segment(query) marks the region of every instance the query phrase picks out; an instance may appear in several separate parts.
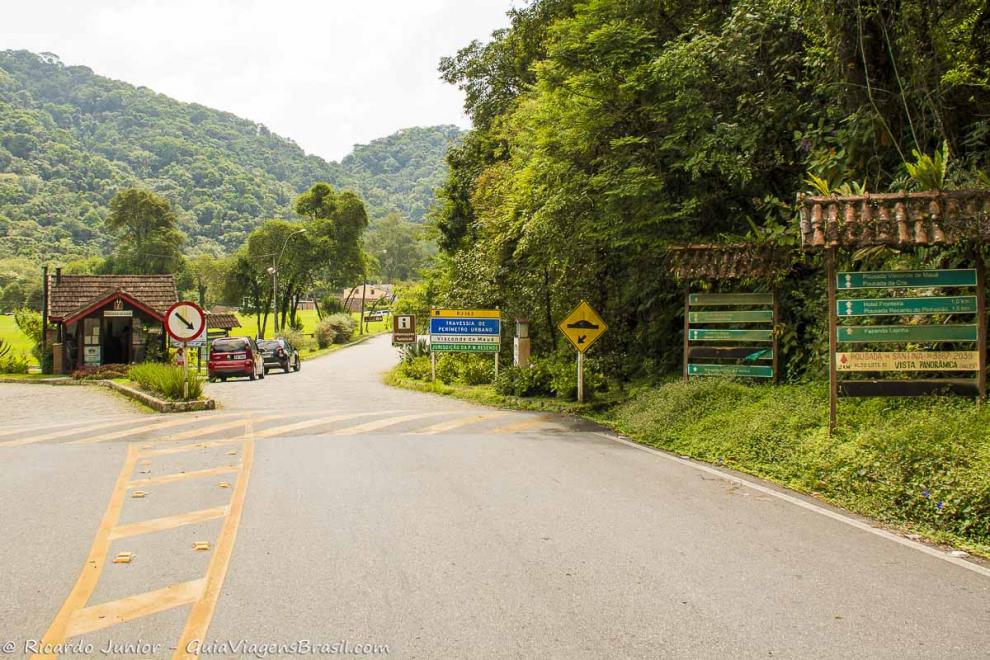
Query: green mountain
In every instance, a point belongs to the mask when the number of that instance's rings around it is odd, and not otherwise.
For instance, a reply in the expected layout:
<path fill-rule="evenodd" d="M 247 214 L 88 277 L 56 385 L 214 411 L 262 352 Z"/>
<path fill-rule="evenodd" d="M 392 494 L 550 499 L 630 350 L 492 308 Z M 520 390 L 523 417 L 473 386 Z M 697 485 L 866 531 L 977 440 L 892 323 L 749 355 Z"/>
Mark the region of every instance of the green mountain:
<path fill-rule="evenodd" d="M 41 259 L 106 253 L 110 246 L 102 225 L 110 198 L 121 188 L 136 186 L 150 188 L 172 201 L 193 251 L 235 248 L 262 218 L 293 217 L 291 206 L 294 197 L 317 181 L 328 181 L 336 187 L 354 190 L 365 199 L 373 219 L 393 211 L 420 223 L 433 201 L 433 191 L 445 178 L 444 153 L 461 132 L 454 126 L 410 128 L 366 145 L 359 145 L 341 164 L 306 154 L 294 141 L 275 134 L 261 124 L 197 104 L 182 103 L 154 91 L 98 76 L 84 66 L 66 66 L 54 55 L 0 50 L 0 256 L 21 254 Z"/>

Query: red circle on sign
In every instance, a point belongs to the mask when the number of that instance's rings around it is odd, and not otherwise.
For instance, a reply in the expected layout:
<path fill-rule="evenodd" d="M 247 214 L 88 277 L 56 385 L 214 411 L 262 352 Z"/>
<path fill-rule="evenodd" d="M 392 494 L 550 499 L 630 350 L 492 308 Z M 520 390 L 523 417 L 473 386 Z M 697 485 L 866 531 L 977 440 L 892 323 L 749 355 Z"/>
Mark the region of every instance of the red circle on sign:
<path fill-rule="evenodd" d="M 164 316 L 164 322 L 163 324 L 168 335 L 179 342 L 187 342 L 199 336 L 204 330 L 206 320 L 204 311 L 195 302 L 189 301 L 179 301 L 169 307 Z M 172 332 L 170 325 L 169 320 L 175 310 L 184 306 L 188 306 L 194 308 L 198 313 L 198 326 L 195 333 L 189 337 L 181 337 Z"/>

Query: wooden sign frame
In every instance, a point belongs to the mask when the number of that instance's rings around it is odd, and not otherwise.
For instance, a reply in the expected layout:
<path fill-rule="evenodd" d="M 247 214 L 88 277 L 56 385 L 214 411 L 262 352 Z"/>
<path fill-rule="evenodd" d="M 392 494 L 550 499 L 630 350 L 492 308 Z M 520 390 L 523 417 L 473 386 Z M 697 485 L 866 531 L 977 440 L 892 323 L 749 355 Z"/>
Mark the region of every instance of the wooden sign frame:
<path fill-rule="evenodd" d="M 684 300 L 683 379 L 686 383 L 692 377 L 718 375 L 771 380 L 774 384 L 779 381 L 779 352 L 777 328 L 780 322 L 779 297 L 776 292 L 758 293 L 692 293 L 687 289 Z"/>
<path fill-rule="evenodd" d="M 830 385 L 829 428 L 832 432 L 837 424 L 838 399 L 844 397 L 902 396 L 920 396 L 946 392 L 986 400 L 986 370 L 987 364 L 985 278 L 985 266 L 981 251 L 973 250 L 974 269 L 906 271 L 904 277 L 894 277 L 895 271 L 851 273 L 837 273 L 837 248 L 831 246 L 826 252 L 828 286 L 829 376 Z M 860 351 L 863 343 L 888 345 L 922 341 L 929 344 L 969 343 L 976 340 L 976 369 L 949 368 L 952 377 L 913 379 L 839 379 L 838 354 L 851 355 L 848 351 Z M 848 304 L 864 298 L 853 298 L 861 289 L 882 290 L 915 290 L 932 288 L 945 289 L 975 288 L 975 306 L 965 305 L 961 310 L 952 312 L 953 316 L 976 316 L 975 320 L 951 324 L 883 325 L 839 325 L 840 319 L 861 319 L 881 315 L 867 311 L 866 306 Z M 838 298 L 841 277 L 846 284 L 873 281 L 874 286 L 843 286 L 841 292 L 849 297 L 849 302 Z M 916 310 L 907 310 L 905 316 L 927 316 L 944 312 L 929 311 L 920 307 Z M 903 369 L 888 369 L 885 365 L 873 373 L 923 370 L 907 363 Z M 840 306 L 844 309 L 864 313 L 838 315 Z M 957 378 L 959 371 L 973 373 L 971 378 Z M 934 356 L 944 356 L 944 347 L 930 352 Z M 878 328 L 873 338 L 869 336 L 868 328 Z M 889 355 L 880 355 L 877 362 L 884 362 Z M 944 296 L 945 301 L 966 296 Z M 842 337 L 839 330 L 844 328 L 851 328 Z M 963 274 L 974 271 L 975 278 Z M 872 300 L 893 300 L 889 297 Z"/>

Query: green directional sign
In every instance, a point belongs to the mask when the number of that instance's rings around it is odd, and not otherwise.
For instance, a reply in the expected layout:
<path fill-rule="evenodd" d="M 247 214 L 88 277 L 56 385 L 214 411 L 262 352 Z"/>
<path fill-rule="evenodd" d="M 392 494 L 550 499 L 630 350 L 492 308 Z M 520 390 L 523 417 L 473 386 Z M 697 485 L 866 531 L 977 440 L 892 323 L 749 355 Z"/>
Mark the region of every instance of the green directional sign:
<path fill-rule="evenodd" d="M 870 299 L 837 300 L 837 313 L 840 317 L 886 315 L 900 315 L 946 313 L 975 313 L 977 309 L 977 301 L 976 296 L 949 296 L 945 297 L 887 298 Z"/>
<path fill-rule="evenodd" d="M 946 341 L 976 341 L 978 337 L 978 326 L 974 324 L 956 325 L 905 325 L 883 326 L 840 326 L 837 330 L 838 341 L 850 343 L 872 343 Z"/>
<path fill-rule="evenodd" d="M 445 343 L 433 341 L 430 345 L 431 352 L 465 352 L 488 353 L 495 353 L 499 352 L 500 346 L 496 343 L 480 343 L 476 344 L 464 343 Z"/>
<path fill-rule="evenodd" d="M 702 364 L 688 363 L 688 375 L 717 375 L 750 377 L 769 378 L 773 378 L 773 371 L 771 366 L 747 365 L 715 364 Z"/>
<path fill-rule="evenodd" d="M 745 311 L 719 311 L 689 312 L 689 323 L 741 323 L 764 322 L 772 322 L 773 318 L 773 310 L 747 310 Z"/>
<path fill-rule="evenodd" d="M 695 306 L 708 305 L 773 305 L 773 293 L 728 293 L 726 294 L 690 294 L 688 299 L 689 305 Z"/>
<path fill-rule="evenodd" d="M 977 282 L 976 269 L 955 269 L 953 270 L 889 271 L 865 272 L 841 272 L 837 274 L 837 289 L 899 288 L 945 287 L 954 286 L 975 286 Z"/>
<path fill-rule="evenodd" d="M 772 341 L 772 331 L 768 329 L 764 330 L 720 329 L 689 329 L 688 334 L 688 339 L 692 341 Z"/>

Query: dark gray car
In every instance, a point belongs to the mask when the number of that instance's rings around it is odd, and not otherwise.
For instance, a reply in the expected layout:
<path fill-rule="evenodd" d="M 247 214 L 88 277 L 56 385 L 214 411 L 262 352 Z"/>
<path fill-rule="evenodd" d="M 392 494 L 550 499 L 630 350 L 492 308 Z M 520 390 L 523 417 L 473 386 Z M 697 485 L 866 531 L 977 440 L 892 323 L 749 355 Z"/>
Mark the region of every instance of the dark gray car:
<path fill-rule="evenodd" d="M 262 353 L 265 373 L 274 368 L 280 368 L 287 373 L 291 370 L 297 372 L 301 370 L 301 363 L 298 351 L 284 337 L 272 340 L 259 340 L 257 344 Z"/>

